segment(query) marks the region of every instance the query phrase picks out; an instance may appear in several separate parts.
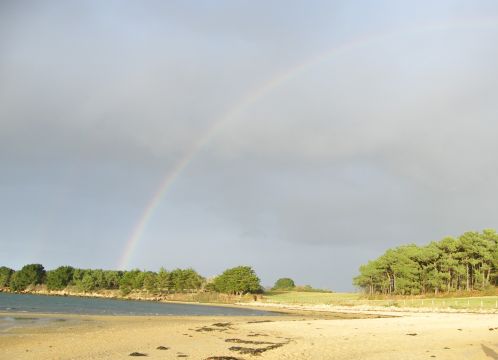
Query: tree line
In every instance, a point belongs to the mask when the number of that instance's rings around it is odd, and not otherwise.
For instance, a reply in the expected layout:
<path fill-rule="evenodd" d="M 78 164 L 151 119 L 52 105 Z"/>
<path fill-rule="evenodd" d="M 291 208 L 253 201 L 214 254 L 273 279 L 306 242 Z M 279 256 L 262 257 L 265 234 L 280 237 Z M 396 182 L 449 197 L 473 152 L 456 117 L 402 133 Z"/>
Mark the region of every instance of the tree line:
<path fill-rule="evenodd" d="M 68 266 L 61 266 L 55 269 L 46 271 L 42 264 L 27 264 L 17 271 L 4 266 L 0 267 L 0 288 L 16 292 L 26 291 L 38 285 L 45 285 L 48 291 L 63 290 L 69 288 L 82 292 L 92 292 L 102 290 L 120 290 L 122 295 L 126 295 L 133 291 L 146 291 L 153 294 L 210 291 L 230 294 L 259 293 L 262 289 L 259 278 L 250 266 L 240 266 L 225 270 L 223 273 L 213 279 L 209 280 L 199 274 L 193 269 L 177 269 L 170 271 L 162 268 L 157 272 L 136 269 L 127 271 L 92 269 L 81 269 Z"/>
<path fill-rule="evenodd" d="M 458 237 L 446 237 L 439 241 L 434 241 L 425 246 L 419 246 L 411 244 L 401 246 L 388 250 L 378 258 L 360 266 L 358 276 L 354 278 L 353 284 L 369 294 L 390 294 L 413 295 L 444 292 L 484 290 L 498 285 L 498 235 L 494 229 L 486 229 L 481 232 L 473 231 L 466 232 Z"/>

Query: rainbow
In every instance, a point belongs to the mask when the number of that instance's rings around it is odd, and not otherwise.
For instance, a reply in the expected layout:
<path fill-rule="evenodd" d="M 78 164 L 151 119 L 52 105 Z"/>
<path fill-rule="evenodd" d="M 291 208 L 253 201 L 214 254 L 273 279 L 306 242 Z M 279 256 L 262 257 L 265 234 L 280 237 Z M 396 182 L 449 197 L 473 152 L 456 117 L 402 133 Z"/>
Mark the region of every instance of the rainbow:
<path fill-rule="evenodd" d="M 179 177 L 205 145 L 209 143 L 219 130 L 228 122 L 236 119 L 238 115 L 269 93 L 288 81 L 310 68 L 320 64 L 334 56 L 339 55 L 360 47 L 408 35 L 413 35 L 435 31 L 441 31 L 459 28 L 474 28 L 491 27 L 496 28 L 498 24 L 498 18 L 490 17 L 468 20 L 462 20 L 449 23 L 406 29 L 394 32 L 376 33 L 361 37 L 333 48 L 306 61 L 288 69 L 284 72 L 278 74 L 249 93 L 238 102 L 222 117 L 213 123 L 207 130 L 193 145 L 190 150 L 179 159 L 171 171 L 167 173 L 145 208 L 126 243 L 118 264 L 118 269 L 126 269 L 150 219 L 164 198 L 171 186 Z"/>

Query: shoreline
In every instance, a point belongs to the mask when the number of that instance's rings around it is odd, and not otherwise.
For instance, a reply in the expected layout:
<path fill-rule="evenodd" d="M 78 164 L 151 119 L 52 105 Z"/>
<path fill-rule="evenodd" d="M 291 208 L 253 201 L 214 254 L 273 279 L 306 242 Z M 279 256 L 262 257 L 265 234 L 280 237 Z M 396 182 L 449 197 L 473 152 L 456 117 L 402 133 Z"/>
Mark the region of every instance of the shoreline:
<path fill-rule="evenodd" d="M 0 314 L 56 314 L 62 316 L 66 314 L 81 315 L 116 316 L 210 316 L 245 316 L 258 318 L 262 316 L 285 316 L 289 311 L 274 309 L 260 309 L 234 304 L 214 304 L 204 303 L 200 304 L 189 302 L 182 303 L 178 302 L 156 302 L 131 300 L 127 301 L 120 301 L 120 299 L 77 297 L 54 297 L 36 294 L 5 294 L 0 296 L 1 307 Z"/>
<path fill-rule="evenodd" d="M 22 296 L 25 295 L 31 296 L 62 297 L 92 299 L 123 301 L 126 302 L 131 301 L 149 303 L 153 303 L 194 306 L 209 307 L 248 310 L 262 311 L 268 313 L 268 315 L 253 315 L 256 316 L 271 316 L 271 314 L 275 314 L 274 316 L 290 314 L 294 312 L 281 309 L 267 310 L 255 307 L 248 306 L 243 303 L 212 303 L 204 302 L 182 301 L 177 301 L 163 300 L 159 301 L 147 299 L 124 298 L 103 296 L 83 295 L 64 295 L 52 293 L 38 292 L 4 292 L 2 293 Z M 106 314 L 80 313 L 82 314 L 65 312 L 32 312 L 23 310 L 17 311 L 9 309 L 4 310 L 0 310 L 0 314 L 11 313 L 15 313 L 22 314 L 26 313 L 31 314 L 63 314 L 86 315 L 119 316 L 176 316 L 178 315 L 155 314 Z M 202 315 L 185 315 L 188 316 L 204 316 Z M 219 317 L 224 315 L 215 315 Z M 249 315 L 240 315 L 244 317 Z M 230 316 L 237 316 L 235 315 L 227 315 Z"/>
<path fill-rule="evenodd" d="M 388 316 L 399 316 L 405 314 L 460 314 L 491 315 L 498 314 L 498 310 L 494 309 L 465 309 L 443 308 L 411 307 L 381 306 L 363 305 L 347 306 L 320 304 L 313 305 L 276 303 L 266 302 L 253 302 L 250 306 L 255 309 L 279 309 L 283 311 L 310 311 L 322 313 L 340 313 L 363 314 L 376 314 Z"/>
<path fill-rule="evenodd" d="M 135 293 L 131 296 L 129 295 L 123 296 L 115 294 L 118 291 L 110 290 L 105 290 L 102 292 L 93 292 L 89 293 L 68 291 L 64 290 L 59 291 L 39 290 L 33 290 L 18 292 L 2 289 L 0 289 L 0 293 L 22 295 L 50 296 L 57 297 L 66 297 L 89 298 L 104 299 L 130 301 L 158 302 L 162 303 L 183 304 L 189 304 L 213 306 L 240 307 L 238 304 L 241 298 L 239 296 L 235 297 L 228 295 L 225 296 L 231 300 L 224 302 L 211 302 L 194 300 L 190 301 L 186 300 L 167 299 L 166 297 L 171 295 L 181 297 L 187 297 L 190 293 L 180 293 L 157 295 L 149 295 L 142 293 Z M 260 294 L 257 298 L 261 299 Z"/>
<path fill-rule="evenodd" d="M 286 313 L 296 311 L 337 312 L 362 313 L 366 314 L 371 313 L 388 313 L 388 314 L 409 312 L 410 313 L 469 313 L 498 314 L 498 308 L 469 308 L 435 307 L 428 306 L 424 307 L 397 306 L 359 305 L 304 304 L 289 303 L 266 301 L 261 294 L 257 294 L 257 300 L 252 300 L 246 297 L 246 301 L 240 301 L 244 298 L 237 296 L 218 294 L 223 297 L 225 301 L 221 302 L 215 301 L 205 301 L 181 299 L 196 294 L 184 293 L 174 293 L 170 294 L 154 295 L 142 293 L 132 293 L 132 295 L 123 296 L 119 295 L 117 290 L 105 290 L 101 292 L 93 292 L 89 293 L 75 292 L 66 289 L 59 291 L 49 291 L 45 289 L 36 289 L 20 292 L 15 292 L 4 289 L 0 289 L 0 293 L 24 295 L 84 298 L 106 299 L 124 301 L 135 301 L 156 303 L 177 304 L 207 306 L 260 310 L 263 308 L 271 308 L 273 312 Z M 177 297 L 177 299 L 167 299 L 168 296 Z"/>
<path fill-rule="evenodd" d="M 157 300 L 145 298 L 116 297 L 108 296 L 104 294 L 92 293 L 85 294 L 75 293 L 66 293 L 42 291 L 19 292 L 1 291 L 8 294 L 58 297 L 91 298 L 108 300 L 127 301 L 134 301 L 156 303 L 187 305 L 241 309 L 264 311 L 282 316 L 296 315 L 309 316 L 330 317 L 334 318 L 336 314 L 360 314 L 369 317 L 374 317 L 379 316 L 384 317 L 401 316 L 404 314 L 427 314 L 431 313 L 450 314 L 454 313 L 465 314 L 498 314 L 498 309 L 460 309 L 448 308 L 414 307 L 380 306 L 368 305 L 356 305 L 352 306 L 320 304 L 299 304 L 277 303 L 262 301 L 224 303 L 210 302 L 183 301 L 175 300 Z M 103 314 L 100 316 L 177 316 L 171 315 L 151 314 L 147 315 L 133 314 L 128 315 L 120 314 Z M 42 314 L 55 314 L 64 315 L 71 313 L 57 312 Z M 9 310 L 0 310 L 0 314 L 4 314 L 9 312 Z M 93 315 L 91 314 L 74 314 L 77 315 Z M 202 315 L 185 315 L 188 316 L 204 316 Z M 26 312 L 21 311 L 17 314 L 22 314 Z"/>
<path fill-rule="evenodd" d="M 77 293 L 66 293 L 42 291 L 18 292 L 2 291 L 9 294 L 41 296 L 67 297 L 104 299 L 123 301 L 135 301 L 157 303 L 202 306 L 265 311 L 269 313 L 270 317 L 272 312 L 278 316 L 317 316 L 323 318 L 337 318 L 337 314 L 342 314 L 342 318 L 345 318 L 345 314 L 358 315 L 363 315 L 368 318 L 402 316 L 408 314 L 498 314 L 498 309 L 460 309 L 448 308 L 410 307 L 360 305 L 351 306 L 319 304 L 299 304 L 277 303 L 261 301 L 225 303 L 169 300 L 157 300 L 145 298 L 114 297 L 96 293 L 83 294 Z M 172 315 L 151 314 L 147 315 L 139 314 L 101 314 L 101 316 L 178 316 Z M 58 314 L 60 315 L 71 314 L 62 312 L 42 313 L 43 314 Z M 4 314 L 9 312 L 9 310 L 0 310 L 0 314 Z M 205 316 L 203 315 L 185 315 L 188 316 Z M 74 314 L 77 315 L 93 315 L 91 314 Z M 21 311 L 17 314 L 23 314 L 26 312 Z"/>

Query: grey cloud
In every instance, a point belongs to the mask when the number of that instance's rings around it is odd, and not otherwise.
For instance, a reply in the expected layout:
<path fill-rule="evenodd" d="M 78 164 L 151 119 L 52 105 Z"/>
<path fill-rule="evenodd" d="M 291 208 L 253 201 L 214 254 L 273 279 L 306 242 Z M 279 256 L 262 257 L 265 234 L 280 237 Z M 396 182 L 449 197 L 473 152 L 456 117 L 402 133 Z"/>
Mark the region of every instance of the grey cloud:
<path fill-rule="evenodd" d="M 363 8 L 342 2 L 306 7 L 296 3 L 202 5 L 168 2 L 133 3 L 95 2 L 73 5 L 58 1 L 51 6 L 4 3 L 0 12 L 0 169 L 0 224 L 5 229 L 9 253 L 18 253 L 32 245 L 33 253 L 1 260 L 14 267 L 33 260 L 56 266 L 61 257 L 77 266 L 109 266 L 118 260 L 123 247 L 165 177 L 174 173 L 192 150 L 198 151 L 172 183 L 145 229 L 130 265 L 148 268 L 193 266 L 209 275 L 241 262 L 253 264 L 268 284 L 277 276 L 293 276 L 300 282 L 346 289 L 358 265 L 389 247 L 409 242 L 423 242 L 470 229 L 497 226 L 493 197 L 498 183 L 495 115 L 498 86 L 496 27 L 457 25 L 465 11 L 481 17 L 479 8 L 462 10 L 448 3 L 426 4 L 419 11 L 389 2 Z M 279 76 L 329 50 L 330 56 L 293 74 L 251 102 L 247 101 Z M 392 31 L 394 36 L 372 38 L 341 52 L 332 50 L 364 36 Z M 456 27 L 427 28 L 426 22 L 457 23 Z M 331 273 L 344 269 L 344 280 L 324 275 L 329 268 Z M 204 146 L 197 148 L 214 126 L 215 131 Z M 483 3 L 488 17 L 494 15 L 489 2 Z M 275 270 L 275 254 L 281 254 Z M 405 28 L 426 30 L 404 32 Z M 100 256 L 92 256 L 96 247 Z"/>

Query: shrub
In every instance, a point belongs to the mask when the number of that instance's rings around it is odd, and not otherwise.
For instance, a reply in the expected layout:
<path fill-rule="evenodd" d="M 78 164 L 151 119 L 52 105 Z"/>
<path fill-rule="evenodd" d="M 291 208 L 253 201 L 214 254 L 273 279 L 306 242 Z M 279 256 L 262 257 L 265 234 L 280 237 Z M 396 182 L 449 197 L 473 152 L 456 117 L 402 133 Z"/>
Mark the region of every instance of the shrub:
<path fill-rule="evenodd" d="M 295 284 L 293 280 L 290 278 L 281 278 L 276 281 L 274 287 L 271 289 L 276 290 L 291 290 L 295 288 Z"/>

